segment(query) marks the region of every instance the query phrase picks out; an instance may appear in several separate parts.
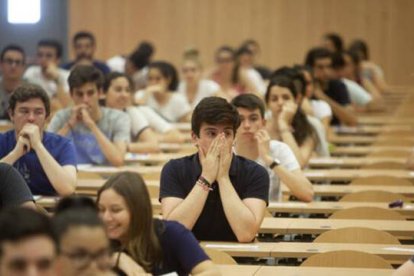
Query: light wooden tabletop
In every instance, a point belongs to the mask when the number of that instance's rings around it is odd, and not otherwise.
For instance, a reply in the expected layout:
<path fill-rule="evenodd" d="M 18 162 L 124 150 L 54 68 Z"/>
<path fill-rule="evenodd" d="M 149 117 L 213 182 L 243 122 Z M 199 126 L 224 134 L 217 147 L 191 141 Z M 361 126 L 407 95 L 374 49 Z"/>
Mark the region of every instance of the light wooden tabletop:
<path fill-rule="evenodd" d="M 324 275 L 329 276 L 335 275 L 336 276 L 350 276 L 348 275 L 357 276 L 390 276 L 394 270 L 390 269 L 378 269 L 356 268 L 338 268 L 316 267 L 306 267 L 284 266 L 261 266 L 257 273 L 254 275 L 263 276 L 275 275 L 292 276 L 320 276 Z"/>
<path fill-rule="evenodd" d="M 370 228 L 372 228 L 388 232 L 395 236 L 401 236 L 414 238 L 414 223 L 411 221 L 400 221 L 378 220 L 339 219 L 319 219 L 297 218 L 275 218 L 265 217 L 259 231 L 261 233 L 288 234 L 320 234 L 329 230 L 347 227 L 366 227 L 368 224 Z"/>
<path fill-rule="evenodd" d="M 380 170 L 370 169 L 308 169 L 304 171 L 305 176 L 312 181 L 349 181 L 356 178 L 372 176 L 389 176 L 408 179 L 414 179 L 414 171 L 385 169 Z"/>
<path fill-rule="evenodd" d="M 367 165 L 373 164 L 381 162 L 393 162 L 403 164 L 406 162 L 407 158 L 395 157 L 312 157 L 309 161 L 309 166 L 312 168 L 357 168 L 362 166 Z"/>

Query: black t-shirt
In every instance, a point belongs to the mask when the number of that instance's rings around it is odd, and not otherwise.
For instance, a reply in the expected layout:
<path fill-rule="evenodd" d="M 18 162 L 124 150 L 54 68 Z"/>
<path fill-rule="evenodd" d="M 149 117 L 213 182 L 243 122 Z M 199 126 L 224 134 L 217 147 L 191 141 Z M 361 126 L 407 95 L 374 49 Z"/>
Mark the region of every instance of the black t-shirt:
<path fill-rule="evenodd" d="M 5 163 L 0 163 L 0 208 L 11 206 L 19 205 L 25 202 L 29 201 L 33 201 L 33 197 L 24 179 L 16 169 L 10 165 Z"/>
<path fill-rule="evenodd" d="M 326 95 L 342 106 L 346 106 L 351 104 L 349 93 L 345 85 L 342 81 L 338 80 L 330 80 L 328 83 L 326 90 L 324 91 Z M 331 121 L 331 125 L 339 125 L 340 123 L 339 119 L 334 115 Z"/>
<path fill-rule="evenodd" d="M 191 191 L 201 174 L 201 166 L 199 162 L 198 154 L 193 155 L 169 161 L 164 167 L 161 174 L 160 191 L 160 199 L 167 197 L 175 197 L 184 199 Z M 269 177 L 265 168 L 253 161 L 234 155 L 229 172 L 230 180 L 241 200 L 248 198 L 257 198 L 268 202 L 269 181 Z M 193 233 L 198 240 L 227 241 L 238 241 L 225 215 L 218 188 L 217 183 L 213 183 L 215 189 L 209 192 L 204 208 L 192 230 Z"/>

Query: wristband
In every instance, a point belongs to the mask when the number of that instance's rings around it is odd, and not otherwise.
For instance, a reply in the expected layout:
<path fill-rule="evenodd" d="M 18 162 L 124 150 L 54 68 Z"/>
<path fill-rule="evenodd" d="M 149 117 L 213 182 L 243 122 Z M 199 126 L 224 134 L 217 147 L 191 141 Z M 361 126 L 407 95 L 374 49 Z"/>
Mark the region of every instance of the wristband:
<path fill-rule="evenodd" d="M 207 179 L 202 176 L 201 175 L 197 181 L 198 184 L 204 187 L 208 190 L 211 191 L 213 190 L 213 186 L 212 185 Z"/>
<path fill-rule="evenodd" d="M 213 191 L 213 188 L 207 185 L 202 181 L 200 180 L 202 179 L 198 179 L 196 183 L 198 185 L 202 187 L 204 191 L 210 192 L 208 191 Z"/>

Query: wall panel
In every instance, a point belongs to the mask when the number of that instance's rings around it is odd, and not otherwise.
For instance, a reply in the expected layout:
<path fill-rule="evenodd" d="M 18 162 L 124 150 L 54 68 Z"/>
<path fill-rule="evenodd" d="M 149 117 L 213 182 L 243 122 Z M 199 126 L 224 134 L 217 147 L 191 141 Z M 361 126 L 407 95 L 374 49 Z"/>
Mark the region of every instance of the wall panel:
<path fill-rule="evenodd" d="M 246 38 L 255 38 L 262 46 L 261 62 L 272 67 L 302 62 L 307 49 L 320 43 L 321 35 L 329 30 L 341 33 L 347 42 L 354 38 L 365 38 L 370 45 L 372 58 L 382 66 L 390 82 L 396 84 L 414 84 L 414 37 L 412 29 L 414 25 L 414 1 L 406 0 L 229 0 L 90 0 L 69 0 L 69 33 L 71 37 L 77 31 L 86 29 L 95 32 L 98 42 L 97 57 L 105 59 L 119 53 L 128 53 L 142 40 L 152 41 L 157 47 L 156 58 L 169 60 L 178 65 L 184 49 L 190 46 L 197 47 L 202 54 L 202 59 L 206 65 L 211 65 L 214 51 L 218 46 L 225 44 L 236 46 Z"/>

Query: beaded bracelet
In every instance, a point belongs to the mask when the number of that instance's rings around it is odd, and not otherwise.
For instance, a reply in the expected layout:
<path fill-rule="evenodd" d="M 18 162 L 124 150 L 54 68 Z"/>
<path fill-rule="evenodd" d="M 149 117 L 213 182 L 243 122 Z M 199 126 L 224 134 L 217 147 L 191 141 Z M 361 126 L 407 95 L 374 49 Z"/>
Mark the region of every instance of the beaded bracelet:
<path fill-rule="evenodd" d="M 207 185 L 202 181 L 200 180 L 202 179 L 198 179 L 196 183 L 197 184 L 203 188 L 203 190 L 208 191 L 206 192 L 213 191 L 213 188 Z"/>

